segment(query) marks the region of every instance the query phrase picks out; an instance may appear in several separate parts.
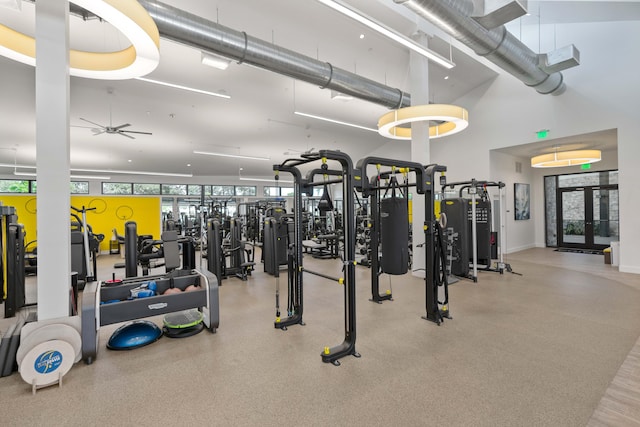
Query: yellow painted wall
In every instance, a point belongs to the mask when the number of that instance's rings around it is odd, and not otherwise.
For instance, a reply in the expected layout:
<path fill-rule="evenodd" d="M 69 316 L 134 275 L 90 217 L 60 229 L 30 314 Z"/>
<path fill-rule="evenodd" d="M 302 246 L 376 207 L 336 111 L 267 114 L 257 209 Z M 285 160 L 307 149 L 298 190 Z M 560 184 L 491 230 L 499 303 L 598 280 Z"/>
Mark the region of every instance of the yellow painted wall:
<path fill-rule="evenodd" d="M 159 239 L 161 230 L 161 198 L 155 197 L 90 196 L 83 196 L 71 195 L 71 204 L 75 207 L 80 209 L 84 206 L 88 208 L 96 207 L 96 211 L 87 211 L 87 222 L 96 234 L 104 234 L 105 237 L 100 247 L 100 251 L 108 251 L 114 228 L 117 229 L 118 234 L 124 235 L 124 226 L 127 221 L 136 221 L 138 234 L 152 235 L 154 239 Z M 32 194 L 26 195 L 11 195 L 1 194 L 0 201 L 3 205 L 15 207 L 18 218 L 18 222 L 24 224 L 26 234 L 25 243 L 37 239 L 36 220 L 36 195 Z"/>

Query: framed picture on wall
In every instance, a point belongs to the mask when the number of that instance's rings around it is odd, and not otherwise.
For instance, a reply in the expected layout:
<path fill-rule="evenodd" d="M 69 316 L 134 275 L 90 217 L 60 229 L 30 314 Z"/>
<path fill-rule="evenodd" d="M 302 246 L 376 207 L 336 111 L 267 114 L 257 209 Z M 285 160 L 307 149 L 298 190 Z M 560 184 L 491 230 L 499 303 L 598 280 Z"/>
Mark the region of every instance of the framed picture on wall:
<path fill-rule="evenodd" d="M 530 220 L 530 188 L 529 184 L 521 183 L 514 183 L 514 204 L 515 220 Z"/>

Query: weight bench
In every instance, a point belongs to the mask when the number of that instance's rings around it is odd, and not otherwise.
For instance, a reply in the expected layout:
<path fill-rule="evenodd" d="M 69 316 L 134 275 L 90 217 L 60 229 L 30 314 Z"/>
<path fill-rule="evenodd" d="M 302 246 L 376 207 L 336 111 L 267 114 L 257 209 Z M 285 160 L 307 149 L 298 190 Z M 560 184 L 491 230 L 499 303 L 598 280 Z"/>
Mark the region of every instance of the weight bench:
<path fill-rule="evenodd" d="M 313 257 L 313 255 L 317 255 L 321 256 L 325 255 L 327 250 L 327 246 L 323 243 L 313 240 L 303 240 L 302 245 L 305 253 L 310 253 Z"/>

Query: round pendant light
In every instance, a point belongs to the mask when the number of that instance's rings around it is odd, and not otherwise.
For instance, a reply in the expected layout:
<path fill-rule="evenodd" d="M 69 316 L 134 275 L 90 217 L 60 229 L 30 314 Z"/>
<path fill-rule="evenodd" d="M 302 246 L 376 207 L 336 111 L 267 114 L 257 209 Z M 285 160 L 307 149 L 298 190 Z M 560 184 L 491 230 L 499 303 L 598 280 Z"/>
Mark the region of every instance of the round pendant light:
<path fill-rule="evenodd" d="M 459 106 L 443 104 L 429 104 L 402 108 L 387 113 L 380 118 L 378 122 L 378 131 L 380 135 L 394 139 L 405 140 L 411 140 L 411 128 L 401 126 L 410 123 L 424 121 L 428 122 L 432 121 L 440 123 L 429 126 L 429 137 L 432 139 L 455 134 L 465 129 L 468 125 L 468 114 L 467 110 Z"/>
<path fill-rule="evenodd" d="M 146 75 L 157 67 L 159 60 L 159 33 L 155 23 L 148 13 L 137 1 L 125 0 L 68 0 L 73 3 L 96 15 L 109 23 L 129 39 L 132 45 L 123 50 L 111 52 L 89 52 L 70 49 L 69 56 L 70 74 L 74 76 L 108 80 L 127 79 Z M 0 24 L 0 54 L 20 62 L 34 66 L 36 61 L 36 50 L 34 38 Z"/>
<path fill-rule="evenodd" d="M 573 150 L 571 151 L 557 152 L 540 155 L 531 158 L 531 166 L 535 168 L 565 167 L 569 166 L 573 166 L 597 162 L 601 160 L 601 150 Z"/>

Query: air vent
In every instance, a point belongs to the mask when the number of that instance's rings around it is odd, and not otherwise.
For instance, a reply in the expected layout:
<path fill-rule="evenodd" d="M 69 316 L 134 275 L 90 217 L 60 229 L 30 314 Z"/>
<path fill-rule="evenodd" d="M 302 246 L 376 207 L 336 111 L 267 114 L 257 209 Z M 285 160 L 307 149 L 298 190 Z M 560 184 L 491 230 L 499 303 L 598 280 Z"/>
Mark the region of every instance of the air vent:
<path fill-rule="evenodd" d="M 522 173 L 522 163 L 520 162 L 515 162 L 515 172 L 518 173 Z"/>

